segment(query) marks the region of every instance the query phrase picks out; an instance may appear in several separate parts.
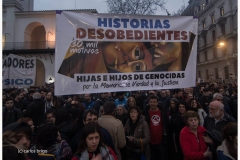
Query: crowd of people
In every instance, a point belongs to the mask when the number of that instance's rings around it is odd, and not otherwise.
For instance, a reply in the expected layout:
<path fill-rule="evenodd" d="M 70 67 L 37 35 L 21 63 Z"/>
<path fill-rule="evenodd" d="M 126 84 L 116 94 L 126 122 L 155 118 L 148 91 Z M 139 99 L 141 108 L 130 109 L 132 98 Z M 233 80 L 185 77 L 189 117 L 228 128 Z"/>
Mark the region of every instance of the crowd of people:
<path fill-rule="evenodd" d="M 171 89 L 119 92 L 108 92 L 87 94 L 55 96 L 53 87 L 49 88 L 41 86 L 38 87 L 34 86 L 26 89 L 12 88 L 3 89 L 2 97 L 3 113 L 2 119 L 3 129 L 3 160 L 28 160 L 32 159 L 63 160 L 139 160 L 144 158 L 148 160 L 202 160 L 209 159 L 213 160 L 221 159 L 237 160 L 237 105 L 238 101 L 237 96 L 237 84 L 216 83 L 215 82 L 198 84 L 194 87 L 179 89 Z"/>

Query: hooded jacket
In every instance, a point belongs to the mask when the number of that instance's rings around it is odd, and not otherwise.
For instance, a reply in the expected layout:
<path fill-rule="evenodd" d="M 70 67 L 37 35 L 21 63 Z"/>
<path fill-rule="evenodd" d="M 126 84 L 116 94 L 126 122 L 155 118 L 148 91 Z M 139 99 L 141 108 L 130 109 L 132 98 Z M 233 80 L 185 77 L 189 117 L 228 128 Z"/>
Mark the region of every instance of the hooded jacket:
<path fill-rule="evenodd" d="M 228 150 L 226 146 L 226 141 L 225 139 L 222 143 L 222 145 L 221 145 L 217 148 L 218 158 L 220 160 L 235 160 L 235 158 L 234 158 L 230 155 Z"/>

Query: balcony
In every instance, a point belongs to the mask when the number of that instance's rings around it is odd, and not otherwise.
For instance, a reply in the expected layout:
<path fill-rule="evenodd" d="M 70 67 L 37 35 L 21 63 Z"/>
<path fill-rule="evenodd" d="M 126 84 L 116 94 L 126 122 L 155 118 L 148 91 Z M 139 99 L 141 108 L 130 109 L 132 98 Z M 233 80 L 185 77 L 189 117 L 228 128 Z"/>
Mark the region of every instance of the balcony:
<path fill-rule="evenodd" d="M 44 41 L 41 41 L 37 42 L 2 42 L 2 50 L 39 50 L 44 49 L 42 50 L 49 49 L 55 49 L 55 41 L 47 41 L 49 42 Z"/>

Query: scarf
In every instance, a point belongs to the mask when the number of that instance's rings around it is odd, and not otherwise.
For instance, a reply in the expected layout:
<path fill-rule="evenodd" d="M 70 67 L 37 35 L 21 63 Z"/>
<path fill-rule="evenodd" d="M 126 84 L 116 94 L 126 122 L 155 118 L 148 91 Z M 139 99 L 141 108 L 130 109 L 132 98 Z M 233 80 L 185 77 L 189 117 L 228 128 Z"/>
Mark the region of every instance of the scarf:
<path fill-rule="evenodd" d="M 130 135 L 133 136 L 134 136 L 134 132 L 139 122 L 140 116 L 138 116 L 136 121 L 135 122 L 134 124 L 131 118 L 129 118 L 130 130 Z"/>
<path fill-rule="evenodd" d="M 111 154 L 109 149 L 106 147 L 101 147 L 99 148 L 100 152 L 101 156 L 102 154 L 102 160 L 114 160 L 114 158 Z M 89 160 L 90 159 L 89 156 L 89 152 L 87 150 L 87 149 L 81 153 L 81 155 L 80 160 Z M 92 152 L 91 154 L 93 154 Z"/>

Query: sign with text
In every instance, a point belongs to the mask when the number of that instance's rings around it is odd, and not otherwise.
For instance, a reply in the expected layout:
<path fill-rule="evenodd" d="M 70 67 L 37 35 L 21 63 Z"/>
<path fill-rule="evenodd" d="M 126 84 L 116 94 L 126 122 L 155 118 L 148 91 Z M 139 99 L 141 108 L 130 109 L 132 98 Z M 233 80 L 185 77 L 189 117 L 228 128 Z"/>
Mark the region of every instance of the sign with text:
<path fill-rule="evenodd" d="M 97 14 L 87 13 L 77 13 L 65 11 L 57 11 L 56 18 L 56 45 L 55 68 L 55 95 L 91 93 L 119 91 L 165 89 L 190 87 L 195 85 L 196 75 L 197 41 L 197 31 L 198 21 L 192 17 L 186 16 L 181 16 L 177 17 L 171 16 L 154 16 L 132 15 Z"/>
<path fill-rule="evenodd" d="M 3 88 L 12 87 L 17 87 L 21 88 L 25 87 L 29 87 L 35 84 L 36 68 L 36 59 L 35 57 L 31 58 L 27 58 L 20 56 L 15 55 L 13 54 L 9 54 L 9 55 L 4 58 L 3 57 L 2 66 L 2 84 Z"/>

